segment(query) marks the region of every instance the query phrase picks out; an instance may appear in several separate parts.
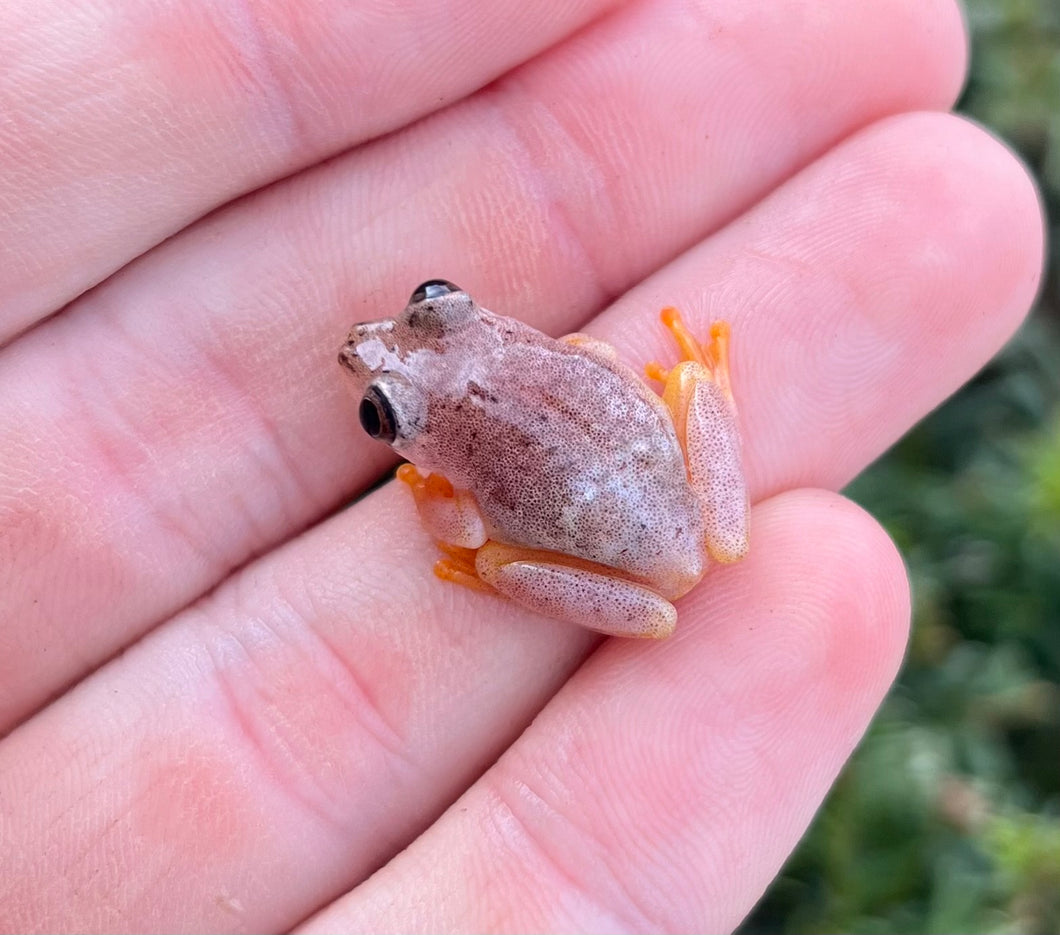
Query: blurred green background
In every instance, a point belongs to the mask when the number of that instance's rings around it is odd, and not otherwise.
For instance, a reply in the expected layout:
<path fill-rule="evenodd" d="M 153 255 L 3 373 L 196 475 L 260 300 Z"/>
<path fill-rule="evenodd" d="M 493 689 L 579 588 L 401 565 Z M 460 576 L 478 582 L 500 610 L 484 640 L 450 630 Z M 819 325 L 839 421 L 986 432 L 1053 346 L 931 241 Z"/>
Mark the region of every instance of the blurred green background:
<path fill-rule="evenodd" d="M 1050 269 L 1034 314 L 1008 348 L 969 385 L 934 413 L 849 488 L 848 493 L 883 522 L 902 550 L 911 573 L 915 625 L 905 666 L 888 700 L 794 856 L 740 931 L 744 933 L 1060 933 L 1060 275 L 1060 0 L 967 0 L 974 52 L 969 83 L 958 109 L 1004 137 L 1038 177 L 1050 228 Z"/>

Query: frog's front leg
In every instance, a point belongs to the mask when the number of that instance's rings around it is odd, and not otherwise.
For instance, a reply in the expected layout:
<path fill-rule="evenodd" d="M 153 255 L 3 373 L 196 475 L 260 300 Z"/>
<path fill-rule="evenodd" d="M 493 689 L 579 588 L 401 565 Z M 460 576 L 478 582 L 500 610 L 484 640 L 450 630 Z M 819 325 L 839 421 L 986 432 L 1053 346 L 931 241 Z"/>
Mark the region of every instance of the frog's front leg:
<path fill-rule="evenodd" d="M 480 580 L 475 569 L 475 551 L 486 542 L 486 531 L 479 508 L 474 498 L 468 491 L 456 489 L 450 481 L 442 475 L 435 473 L 423 476 L 413 464 L 402 464 L 397 471 L 397 478 L 408 485 L 412 493 L 421 522 L 447 557 L 438 561 L 435 566 L 435 574 L 440 578 L 480 590 L 493 591 L 490 587 Z"/>
<path fill-rule="evenodd" d="M 668 372 L 655 363 L 646 366 L 647 377 L 664 382 L 663 400 L 670 410 L 679 441 L 684 451 L 690 483 L 699 498 L 703 511 L 707 551 L 717 561 L 732 562 L 742 559 L 749 547 L 749 503 L 741 461 L 741 447 L 735 406 L 730 385 L 728 359 L 729 325 L 723 321 L 712 324 L 710 343 L 704 348 L 684 326 L 676 309 L 666 307 L 660 317 L 674 336 L 685 358 Z"/>
<path fill-rule="evenodd" d="M 475 569 L 480 579 L 517 604 L 551 617 L 567 620 L 608 635 L 662 639 L 671 635 L 678 616 L 673 605 L 651 589 L 621 577 L 612 569 L 559 553 L 507 545 L 490 541 L 476 551 Z"/>
<path fill-rule="evenodd" d="M 410 487 L 420 518 L 428 532 L 439 542 L 465 549 L 476 549 L 486 541 L 486 531 L 478 505 L 474 498 L 468 491 L 456 489 L 452 483 L 441 474 L 432 473 L 424 477 L 413 464 L 403 464 L 398 468 L 396 477 Z"/>
<path fill-rule="evenodd" d="M 583 333 L 577 332 L 563 336 L 560 341 L 579 348 L 588 353 L 597 356 L 606 361 L 611 362 L 617 360 L 617 352 L 614 347 L 605 342 Z"/>

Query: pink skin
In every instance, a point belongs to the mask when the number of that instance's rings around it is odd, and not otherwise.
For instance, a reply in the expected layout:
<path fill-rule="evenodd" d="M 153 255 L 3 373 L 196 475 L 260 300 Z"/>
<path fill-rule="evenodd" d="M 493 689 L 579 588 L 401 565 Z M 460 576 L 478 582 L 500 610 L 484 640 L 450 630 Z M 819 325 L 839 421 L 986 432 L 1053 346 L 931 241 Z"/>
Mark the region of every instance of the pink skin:
<path fill-rule="evenodd" d="M 1042 227 L 1033 187 L 1016 161 L 985 133 L 937 110 L 950 106 L 963 76 L 964 28 L 950 2 L 804 3 L 676 3 L 642 0 L 563 39 L 603 9 L 586 3 L 560 21 L 531 4 L 451 4 L 459 24 L 443 41 L 414 5 L 359 46 L 383 5 L 333 25 L 325 43 L 292 29 L 284 7 L 257 2 L 227 42 L 182 41 L 151 11 L 117 29 L 91 30 L 26 0 L 5 6 L 1 41 L 22 42 L 21 72 L 0 54 L 0 98 L 22 141 L 0 195 L 8 226 L 0 237 L 7 334 L 53 312 L 90 282 L 106 282 L 0 351 L 0 712 L 4 728 L 26 721 L 0 743 L 0 924 L 4 929 L 284 929 L 316 913 L 307 930 L 726 929 L 743 917 L 796 842 L 889 684 L 903 651 L 909 603 L 901 561 L 872 520 L 834 494 L 795 488 L 840 486 L 983 364 L 1019 323 L 1037 287 Z M 437 274 L 455 280 L 494 306 L 556 334 L 585 328 L 635 365 L 673 353 L 655 318 L 661 304 L 678 305 L 695 331 L 721 316 L 734 324 L 733 363 L 754 512 L 752 554 L 680 601 L 682 628 L 667 644 L 606 644 L 581 668 L 594 637 L 430 577 L 433 552 L 406 497 L 393 483 L 321 522 L 378 478 L 384 461 L 360 432 L 333 359 L 350 320 L 400 306 L 414 283 Z M 208 207 L 465 94 L 544 48 L 539 57 L 446 110 L 180 229 Z M 177 81 L 190 47 L 216 61 Z M 92 5 L 107 23 L 129 5 Z"/>

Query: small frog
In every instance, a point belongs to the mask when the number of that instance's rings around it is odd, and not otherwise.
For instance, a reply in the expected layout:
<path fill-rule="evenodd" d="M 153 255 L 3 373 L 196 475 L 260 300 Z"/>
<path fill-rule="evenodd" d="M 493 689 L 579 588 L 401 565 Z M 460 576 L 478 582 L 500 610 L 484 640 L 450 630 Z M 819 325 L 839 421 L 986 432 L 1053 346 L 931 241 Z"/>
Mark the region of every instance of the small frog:
<path fill-rule="evenodd" d="M 520 321 L 490 313 L 451 281 L 432 280 L 419 285 L 398 317 L 354 325 L 338 357 L 355 384 L 362 428 L 408 460 L 397 474 L 411 489 L 421 520 L 445 555 L 434 568 L 440 578 L 502 595 L 528 609 L 612 635 L 662 638 L 673 632 L 677 617 L 673 604 L 702 578 L 710 561 L 735 562 L 748 550 L 748 503 L 727 360 L 729 327 L 715 322 L 705 348 L 686 330 L 675 308 L 663 309 L 662 321 L 675 337 L 684 359 L 669 371 L 654 363 L 645 367 L 648 378 L 664 384 L 661 397 L 619 360 L 613 347 L 581 333 L 554 340 Z"/>

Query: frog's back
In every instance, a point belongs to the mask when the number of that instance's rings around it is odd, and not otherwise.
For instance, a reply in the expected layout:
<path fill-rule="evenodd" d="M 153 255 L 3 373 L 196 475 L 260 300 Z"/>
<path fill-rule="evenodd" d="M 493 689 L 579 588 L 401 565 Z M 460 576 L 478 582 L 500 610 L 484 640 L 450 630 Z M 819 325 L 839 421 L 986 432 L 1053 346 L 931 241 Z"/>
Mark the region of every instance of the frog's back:
<path fill-rule="evenodd" d="M 493 537 L 505 542 L 556 551 L 612 567 L 652 583 L 675 596 L 690 588 L 703 572 L 701 509 L 688 483 L 685 462 L 668 413 L 658 398 L 624 365 L 526 329 L 494 354 L 481 380 L 468 380 L 467 393 L 431 414 L 440 437 L 446 439 L 444 469 L 455 483 L 474 492 Z"/>

